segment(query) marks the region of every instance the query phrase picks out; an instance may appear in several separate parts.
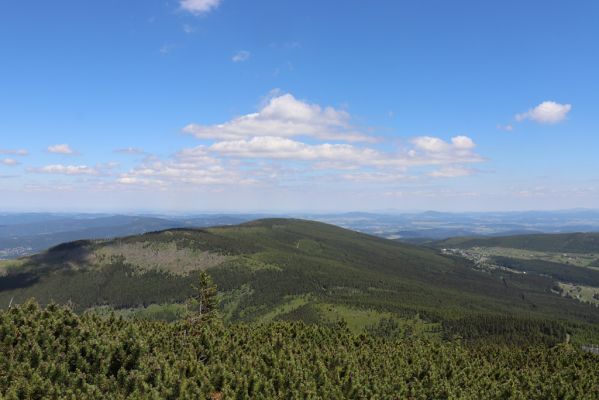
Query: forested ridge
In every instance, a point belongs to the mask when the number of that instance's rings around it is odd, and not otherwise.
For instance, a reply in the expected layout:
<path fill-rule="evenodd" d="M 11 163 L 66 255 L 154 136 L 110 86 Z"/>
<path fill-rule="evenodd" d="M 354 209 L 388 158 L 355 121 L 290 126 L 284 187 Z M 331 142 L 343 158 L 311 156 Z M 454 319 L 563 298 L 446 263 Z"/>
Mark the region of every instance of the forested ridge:
<path fill-rule="evenodd" d="M 203 270 L 218 284 L 222 315 L 225 323 L 243 322 L 302 321 L 330 327 L 343 318 L 354 334 L 369 329 L 386 319 L 398 320 L 402 330 L 423 336 L 458 337 L 471 342 L 490 336 L 507 343 L 556 344 L 564 341 L 567 334 L 577 345 L 599 342 L 599 308 L 561 297 L 553 291 L 556 279 L 538 274 L 512 274 L 501 271 L 482 272 L 474 270 L 467 260 L 442 254 L 436 250 L 383 239 L 316 222 L 285 219 L 266 219 L 238 225 L 205 229 L 176 229 L 102 241 L 81 241 L 62 244 L 37 255 L 0 265 L 0 308 L 23 303 L 33 297 L 42 305 L 53 303 L 69 304 L 75 312 L 115 313 L 129 317 L 170 320 L 182 319 L 186 313 L 185 302 L 194 292 L 192 285 Z M 586 278 L 599 276 L 598 271 L 582 271 Z"/>
<path fill-rule="evenodd" d="M 459 259 L 444 257 L 431 250 L 402 245 L 319 224 L 275 220 L 207 231 L 174 230 L 118 240 L 119 249 L 134 249 L 119 255 L 110 254 L 107 264 L 89 262 L 106 254 L 102 243 L 80 242 L 65 244 L 10 268 L 1 280 L 7 287 L 3 296 L 18 294 L 22 297 L 0 313 L 0 399 L 516 399 L 599 399 L 599 356 L 582 351 L 581 344 L 598 342 L 597 309 L 549 294 L 551 280 L 520 275 L 508 280 L 504 276 L 474 272 Z M 187 271 L 180 266 L 196 259 L 205 265 L 219 261 L 211 268 Z M 160 258 L 160 250 L 187 257 L 174 263 Z M 47 305 L 41 306 L 34 300 L 21 300 L 28 294 L 39 294 Z M 153 306 L 140 313 L 128 307 L 147 303 Z M 68 306 L 52 303 L 57 298 Z"/>
<path fill-rule="evenodd" d="M 104 318 L 93 313 L 78 315 L 65 307 L 54 305 L 42 309 L 33 301 L 0 313 L 0 398 L 7 399 L 348 399 L 596 399 L 599 395 L 599 356 L 582 352 L 569 344 L 513 346 L 490 341 L 468 344 L 459 340 L 434 340 L 394 335 L 394 324 L 386 324 L 368 334 L 353 334 L 342 324 L 330 327 L 294 322 L 257 323 L 224 325 L 218 317 L 181 320 L 173 323 L 125 319 L 110 315 Z"/>
<path fill-rule="evenodd" d="M 92 279 L 89 293 L 77 299 L 88 299 L 92 306 L 100 294 L 112 304 L 101 312 L 95 307 L 83 309 L 75 304 L 39 306 L 35 300 L 19 301 L 0 313 L 0 399 L 478 399 L 596 399 L 599 393 L 599 356 L 582 351 L 580 343 L 593 343 L 598 336 L 593 309 L 546 294 L 536 280 L 508 281 L 519 289 L 510 293 L 505 284 L 494 284 L 496 277 L 480 275 L 460 266 L 459 261 L 417 248 L 400 246 L 373 238 L 333 229 L 324 232 L 332 236 L 311 241 L 278 222 L 279 232 L 250 224 L 250 233 L 245 228 L 222 228 L 204 233 L 168 231 L 148 236 L 162 245 L 165 238 L 183 242 L 181 248 L 219 249 L 226 258 L 223 265 L 190 273 L 142 269 L 119 256 L 106 266 L 74 264 L 86 242 L 65 244 L 42 256 L 47 262 L 25 265 L 4 277 L 44 270 L 36 279 L 61 276 L 89 285 L 85 278 L 103 276 L 105 280 Z M 128 314 L 125 319 L 119 306 L 152 300 L 152 296 L 179 296 L 177 318 L 165 318 L 160 308 L 157 319 L 175 319 L 171 323 Z M 561 318 L 551 304 L 558 304 L 574 313 Z M 484 298 L 476 283 L 504 299 Z M 334 308 L 346 312 L 335 321 L 324 317 Z M 59 292 L 60 284 L 41 286 Z M 451 289 L 461 281 L 462 294 Z M 218 293 L 211 277 L 223 285 Z M 404 276 L 396 277 L 397 260 Z M 439 303 L 438 296 L 446 296 L 448 303 Z M 429 286 L 417 278 L 430 277 Z M 301 245 L 311 247 L 302 253 Z M 368 324 L 356 325 L 363 318 Z M 128 292 L 119 292 L 127 284 Z"/>

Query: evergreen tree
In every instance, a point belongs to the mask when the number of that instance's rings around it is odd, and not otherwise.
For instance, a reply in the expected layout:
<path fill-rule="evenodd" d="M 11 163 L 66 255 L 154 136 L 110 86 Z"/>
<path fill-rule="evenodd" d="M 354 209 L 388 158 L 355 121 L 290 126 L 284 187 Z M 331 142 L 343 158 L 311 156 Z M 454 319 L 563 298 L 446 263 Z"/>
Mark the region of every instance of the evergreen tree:
<path fill-rule="evenodd" d="M 199 277 L 199 282 L 198 286 L 192 285 L 192 288 L 196 291 L 193 299 L 195 303 L 196 315 L 193 317 L 201 319 L 206 319 L 212 316 L 216 311 L 218 305 L 217 296 L 217 288 L 209 274 L 202 270 Z"/>

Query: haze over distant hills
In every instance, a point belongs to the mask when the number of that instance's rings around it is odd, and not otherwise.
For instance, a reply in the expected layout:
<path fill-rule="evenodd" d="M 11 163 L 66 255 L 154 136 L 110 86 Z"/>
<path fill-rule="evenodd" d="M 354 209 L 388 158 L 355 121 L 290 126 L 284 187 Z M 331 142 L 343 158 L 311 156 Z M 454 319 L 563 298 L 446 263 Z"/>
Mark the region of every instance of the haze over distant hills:
<path fill-rule="evenodd" d="M 386 214 L 368 213 L 353 213 L 322 215 L 302 215 L 306 218 L 325 222 L 379 236 L 395 239 L 441 239 L 459 236 L 494 236 L 520 234 L 543 233 L 590 232 L 599 231 L 599 210 L 578 209 L 580 210 L 547 211 L 493 212 L 469 212 L 457 213 L 432 211 L 409 213 L 390 213 Z"/>
<path fill-rule="evenodd" d="M 130 235 L 171 228 L 186 227 L 201 227 L 236 224 L 264 217 L 297 217 L 323 222 L 386 238 L 412 241 L 429 240 L 438 240 L 459 236 L 493 236 L 517 234 L 587 232 L 599 231 L 599 210 L 566 210 L 560 211 L 450 213 L 433 211 L 406 213 L 371 213 L 361 212 L 330 214 L 303 213 L 277 214 L 201 214 L 177 216 L 167 215 L 82 214 L 64 213 L 0 213 L 0 259 L 9 259 L 32 254 L 64 242 L 82 239 L 102 239 Z"/>
<path fill-rule="evenodd" d="M 200 227 L 233 224 L 243 222 L 256 217 L 249 215 L 212 215 L 177 217 L 151 216 L 141 215 L 80 214 L 22 213 L 24 214 L 0 214 L 0 259 L 9 259 L 32 254 L 64 242 L 85 239 L 102 239 L 137 234 L 170 228 L 187 227 Z"/>

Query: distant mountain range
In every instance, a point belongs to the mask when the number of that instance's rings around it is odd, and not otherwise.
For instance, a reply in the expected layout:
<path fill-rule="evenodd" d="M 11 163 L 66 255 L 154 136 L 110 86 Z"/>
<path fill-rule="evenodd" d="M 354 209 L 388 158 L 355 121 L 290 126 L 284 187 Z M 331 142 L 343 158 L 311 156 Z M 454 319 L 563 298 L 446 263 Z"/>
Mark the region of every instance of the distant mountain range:
<path fill-rule="evenodd" d="M 499 236 L 538 233 L 554 233 L 587 232 L 599 231 L 599 210 L 567 210 L 563 211 L 498 212 L 451 213 L 430 211 L 418 213 L 386 214 L 356 213 L 320 215 L 302 215 L 301 217 L 329 223 L 359 231 L 384 237 L 404 240 L 425 239 L 437 240 L 459 236 Z"/>
<path fill-rule="evenodd" d="M 61 243 L 84 239 L 105 239 L 179 227 L 200 227 L 235 224 L 257 218 L 255 215 L 213 215 L 191 216 L 173 218 L 169 217 L 117 215 L 87 214 L 67 214 L 28 213 L 24 214 L 0 214 L 0 259 L 10 259 L 33 254 Z"/>
<path fill-rule="evenodd" d="M 459 236 L 492 236 L 537 233 L 599 232 L 599 210 L 570 210 L 549 212 L 539 211 L 523 212 L 467 213 L 451 213 L 430 211 L 418 213 L 392 213 L 386 214 L 357 212 L 334 214 L 320 214 L 300 213 L 284 216 L 315 220 L 382 237 L 415 242 L 438 240 Z M 146 215 L 21 213 L 0 213 L 0 259 L 10 259 L 32 254 L 64 242 L 85 239 L 104 239 L 172 228 L 191 227 L 201 227 L 236 224 L 260 218 L 282 216 L 270 214 L 203 214 L 180 216 Z"/>

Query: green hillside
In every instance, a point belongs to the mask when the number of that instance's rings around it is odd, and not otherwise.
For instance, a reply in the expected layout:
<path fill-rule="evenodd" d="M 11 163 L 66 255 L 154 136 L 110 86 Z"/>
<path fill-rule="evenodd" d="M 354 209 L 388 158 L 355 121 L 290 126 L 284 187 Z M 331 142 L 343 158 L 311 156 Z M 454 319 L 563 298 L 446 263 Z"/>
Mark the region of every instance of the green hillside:
<path fill-rule="evenodd" d="M 549 277 L 555 283 L 552 290 L 565 297 L 589 304 L 599 306 L 599 233 L 576 233 L 572 234 L 552 234 L 513 236 L 490 238 L 454 238 L 434 243 L 435 247 L 440 248 L 444 254 L 458 255 L 474 263 L 477 269 L 489 271 L 498 269 L 518 274 L 533 274 L 537 276 Z"/>
<path fill-rule="evenodd" d="M 0 266 L 0 305 L 19 304 L 34 296 L 43 305 L 51 302 L 68 303 L 77 311 L 92 309 L 99 313 L 114 309 L 123 315 L 148 318 L 177 319 L 186 314 L 185 302 L 193 293 L 192 285 L 201 270 L 207 270 L 220 288 L 222 314 L 227 322 L 297 320 L 331 326 L 343 318 L 354 332 L 375 328 L 387 321 L 397 321 L 404 332 L 432 338 L 458 336 L 470 339 L 492 336 L 512 342 L 531 341 L 554 343 L 563 340 L 568 332 L 575 341 L 584 342 L 598 337 L 599 309 L 562 297 L 551 291 L 555 280 L 546 276 L 475 271 L 468 260 L 443 255 L 435 250 L 378 238 L 320 223 L 300 220 L 268 219 L 232 226 L 198 230 L 177 229 L 106 241 L 79 241 L 58 246 L 44 253 Z"/>
<path fill-rule="evenodd" d="M 452 238 L 440 241 L 434 243 L 435 247 L 442 248 L 499 247 L 548 252 L 567 253 L 595 253 L 599 254 L 599 233 L 566 233 L 564 234 L 538 234 L 480 238 L 462 237 Z"/>

